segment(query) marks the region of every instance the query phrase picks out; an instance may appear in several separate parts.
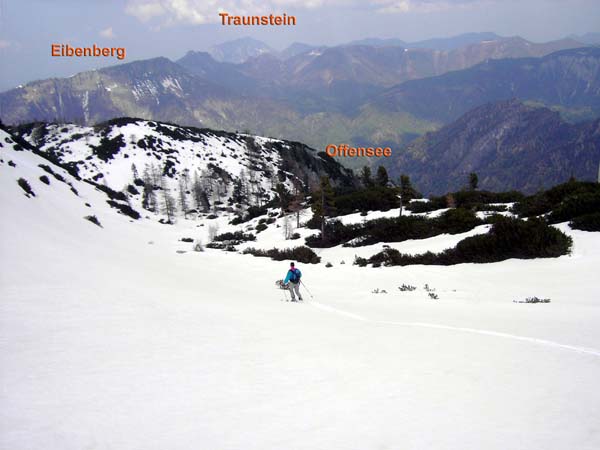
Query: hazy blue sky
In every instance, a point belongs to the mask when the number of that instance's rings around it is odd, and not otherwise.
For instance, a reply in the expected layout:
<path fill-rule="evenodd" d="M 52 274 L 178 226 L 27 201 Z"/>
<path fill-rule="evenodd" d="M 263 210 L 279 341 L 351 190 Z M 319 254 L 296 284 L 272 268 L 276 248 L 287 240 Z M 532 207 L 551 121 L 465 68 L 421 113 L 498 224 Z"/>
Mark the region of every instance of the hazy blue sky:
<path fill-rule="evenodd" d="M 0 0 L 0 90 L 5 90 L 32 80 L 54 76 L 66 76 L 89 69 L 119 63 L 116 59 L 76 58 L 51 58 L 50 43 L 66 43 L 76 46 L 88 46 L 94 43 L 104 46 L 124 46 L 128 50 L 125 62 L 163 55 L 175 60 L 190 50 L 204 50 L 214 44 L 244 36 L 251 36 L 264 41 L 276 49 L 281 49 L 295 41 L 317 44 L 333 45 L 367 37 L 398 38 L 409 41 L 448 36 L 474 31 L 493 31 L 501 35 L 518 35 L 534 41 L 544 41 L 562 38 L 568 34 L 600 31 L 600 0 L 307 0 L 225 0 Z M 279 13 L 294 14 L 299 22 L 296 27 L 237 27 L 220 25 L 218 11 L 241 15 Z"/>

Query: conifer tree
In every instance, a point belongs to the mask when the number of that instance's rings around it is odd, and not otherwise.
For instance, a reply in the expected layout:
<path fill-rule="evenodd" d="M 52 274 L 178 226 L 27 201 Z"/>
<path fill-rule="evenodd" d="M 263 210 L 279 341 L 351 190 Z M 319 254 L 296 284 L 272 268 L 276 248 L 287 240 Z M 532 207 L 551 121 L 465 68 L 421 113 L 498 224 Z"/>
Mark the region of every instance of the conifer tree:
<path fill-rule="evenodd" d="M 233 190 L 231 199 L 233 203 L 237 205 L 238 207 L 242 205 L 245 201 L 245 197 L 241 178 L 239 178 L 234 181 L 233 186 Z"/>
<path fill-rule="evenodd" d="M 288 207 L 291 200 L 291 196 L 289 192 L 283 183 L 278 183 L 276 186 L 277 199 L 278 205 L 281 210 L 282 215 Z"/>
<path fill-rule="evenodd" d="M 326 218 L 335 215 L 335 203 L 334 199 L 335 195 L 328 176 L 323 176 L 319 186 L 319 190 L 314 193 L 313 196 L 314 201 L 312 206 L 313 216 L 320 225 L 321 231 L 321 237 L 323 242 L 327 241 L 325 232 L 326 228 Z"/>
<path fill-rule="evenodd" d="M 247 136 L 245 142 L 246 142 L 247 154 L 249 162 L 249 170 L 252 172 L 260 170 L 261 164 L 261 148 L 256 143 L 255 139 L 251 136 Z"/>
<path fill-rule="evenodd" d="M 413 188 L 412 184 L 408 175 L 402 174 L 400 178 L 400 192 L 404 201 L 407 202 L 419 196 L 418 192 Z"/>
<path fill-rule="evenodd" d="M 369 166 L 364 166 L 361 170 L 360 175 L 360 179 L 364 187 L 367 188 L 371 187 L 373 183 L 372 177 L 371 170 Z"/>
<path fill-rule="evenodd" d="M 376 180 L 376 184 L 379 186 L 386 187 L 389 181 L 389 179 L 387 171 L 384 166 L 379 166 L 377 171 Z"/>
<path fill-rule="evenodd" d="M 194 199 L 194 203 L 196 208 L 200 211 L 205 212 L 209 211 L 211 206 L 209 201 L 207 192 L 205 188 L 207 184 L 205 178 L 196 171 L 194 174 L 194 178 L 192 184 L 192 195 Z"/>
<path fill-rule="evenodd" d="M 469 186 L 471 191 L 477 190 L 478 184 L 478 177 L 476 173 L 473 172 L 469 174 Z"/>

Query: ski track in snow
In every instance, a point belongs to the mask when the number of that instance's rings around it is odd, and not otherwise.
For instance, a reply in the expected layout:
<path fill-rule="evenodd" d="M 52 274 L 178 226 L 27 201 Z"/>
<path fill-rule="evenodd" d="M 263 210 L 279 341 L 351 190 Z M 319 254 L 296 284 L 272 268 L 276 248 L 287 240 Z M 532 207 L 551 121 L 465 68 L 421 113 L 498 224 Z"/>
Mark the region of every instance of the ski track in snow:
<path fill-rule="evenodd" d="M 588 354 L 593 356 L 600 357 L 600 350 L 593 349 L 568 345 L 542 339 L 516 335 L 495 331 L 462 327 L 456 327 L 444 325 L 419 322 L 400 322 L 373 320 L 357 314 L 346 311 L 312 300 L 308 303 L 319 309 L 355 320 L 377 325 L 385 325 L 409 327 L 431 328 L 477 334 L 504 338 L 528 342 L 541 345 L 568 350 L 579 353 Z"/>

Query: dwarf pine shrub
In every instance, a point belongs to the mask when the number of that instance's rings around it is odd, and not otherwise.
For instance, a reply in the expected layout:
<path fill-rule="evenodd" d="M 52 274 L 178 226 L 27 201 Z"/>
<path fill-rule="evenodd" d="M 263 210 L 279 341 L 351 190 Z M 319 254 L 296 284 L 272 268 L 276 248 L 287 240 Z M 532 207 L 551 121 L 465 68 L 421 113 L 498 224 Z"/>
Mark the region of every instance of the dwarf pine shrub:
<path fill-rule="evenodd" d="M 23 178 L 19 178 L 17 182 L 20 187 L 25 191 L 27 197 L 31 196 L 35 197 L 35 194 L 32 189 L 28 181 Z"/>
<path fill-rule="evenodd" d="M 403 254 L 396 250 L 388 248 L 366 260 L 365 264 L 383 264 L 388 266 L 420 264 L 427 265 L 450 265 L 462 263 L 485 263 L 496 262 L 512 258 L 527 259 L 543 257 L 556 257 L 570 253 L 572 245 L 572 239 L 559 230 L 548 225 L 543 219 L 530 219 L 526 221 L 510 218 L 502 217 L 496 219 L 489 233 L 470 237 L 459 242 L 455 248 L 448 249 L 440 253 L 427 252 L 422 254 L 412 255 Z"/>
<path fill-rule="evenodd" d="M 311 249 L 305 246 L 299 247 L 288 249 L 278 249 L 274 248 L 269 250 L 264 250 L 252 248 L 248 248 L 243 251 L 244 254 L 250 254 L 261 257 L 269 257 L 274 260 L 279 261 L 287 260 L 296 261 L 304 263 L 316 264 L 320 262 L 321 258 Z"/>
<path fill-rule="evenodd" d="M 569 224 L 570 228 L 586 231 L 600 231 L 600 212 L 593 213 L 584 215 L 574 218 Z"/>

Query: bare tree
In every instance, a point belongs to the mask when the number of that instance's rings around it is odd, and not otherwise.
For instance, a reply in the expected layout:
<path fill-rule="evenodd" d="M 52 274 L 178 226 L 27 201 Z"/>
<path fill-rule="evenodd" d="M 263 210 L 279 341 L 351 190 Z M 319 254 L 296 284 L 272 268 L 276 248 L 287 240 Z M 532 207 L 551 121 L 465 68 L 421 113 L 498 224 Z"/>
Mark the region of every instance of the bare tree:
<path fill-rule="evenodd" d="M 293 195 L 290 203 L 288 207 L 291 212 L 295 213 L 296 217 L 296 228 L 300 228 L 300 213 L 302 209 L 302 205 L 304 198 L 302 187 L 299 180 L 294 180 L 293 184 L 294 188 Z"/>
<path fill-rule="evenodd" d="M 200 175 L 200 179 L 203 191 L 209 196 L 212 196 L 214 189 L 213 183 L 213 179 L 208 171 L 204 170 L 203 170 Z"/>
<path fill-rule="evenodd" d="M 180 178 L 179 181 L 179 202 L 180 210 L 184 213 L 184 217 L 187 218 L 188 205 L 186 197 L 186 189 L 185 184 L 182 178 Z"/>
<path fill-rule="evenodd" d="M 293 234 L 293 228 L 291 220 L 289 215 L 284 216 L 283 226 L 283 230 L 284 238 L 287 240 L 291 239 L 291 238 Z"/>
<path fill-rule="evenodd" d="M 174 221 L 176 210 L 176 203 L 174 197 L 170 193 L 164 178 L 161 178 L 161 187 L 163 194 L 163 204 L 164 208 L 163 209 L 165 214 L 167 215 L 168 223 L 174 223 Z"/>
<path fill-rule="evenodd" d="M 151 174 L 150 169 L 147 164 L 144 170 L 143 181 L 144 182 L 142 196 L 142 207 L 147 210 L 157 213 L 158 211 L 158 204 L 155 191 L 155 186 L 153 182 L 153 178 Z"/>
<path fill-rule="evenodd" d="M 162 176 L 160 172 L 158 167 L 153 163 L 151 163 L 150 168 L 150 172 L 152 179 L 153 185 L 156 186 L 161 186 L 162 180 Z"/>
<path fill-rule="evenodd" d="M 184 187 L 186 191 L 189 190 L 189 182 L 190 178 L 189 174 L 189 170 L 190 169 L 186 168 L 182 171 L 181 178 L 183 181 Z"/>
<path fill-rule="evenodd" d="M 208 199 L 208 195 L 204 189 L 201 179 L 196 171 L 194 176 L 194 180 L 192 186 L 192 192 L 194 199 L 196 207 L 199 210 L 206 212 L 210 209 L 210 203 Z"/>
<path fill-rule="evenodd" d="M 247 176 L 246 171 L 242 170 L 240 173 L 240 177 L 239 177 L 241 189 L 241 195 L 243 199 L 247 201 L 249 197 L 249 191 L 248 180 Z"/>
<path fill-rule="evenodd" d="M 258 206 L 259 201 L 256 177 L 256 173 L 254 170 L 250 169 L 248 174 L 249 178 L 248 185 L 248 191 L 250 199 L 254 199 L 254 200 L 251 205 Z"/>
<path fill-rule="evenodd" d="M 194 178 L 192 184 L 192 194 L 194 199 L 195 205 L 198 210 L 200 210 L 201 206 L 200 195 L 201 197 L 202 188 L 200 180 L 198 174 L 197 170 L 194 174 Z"/>
<path fill-rule="evenodd" d="M 132 163 L 131 168 L 134 181 L 139 178 L 139 174 L 136 166 L 135 163 Z"/>

